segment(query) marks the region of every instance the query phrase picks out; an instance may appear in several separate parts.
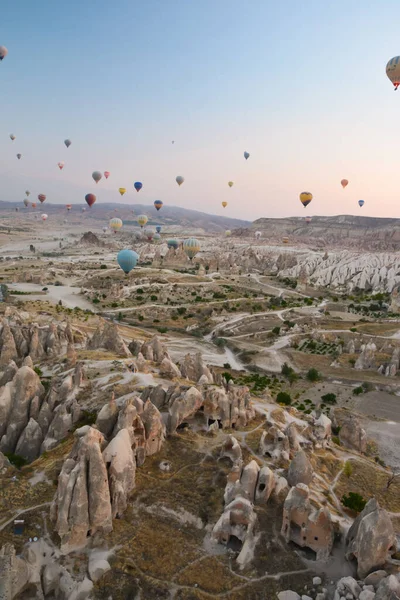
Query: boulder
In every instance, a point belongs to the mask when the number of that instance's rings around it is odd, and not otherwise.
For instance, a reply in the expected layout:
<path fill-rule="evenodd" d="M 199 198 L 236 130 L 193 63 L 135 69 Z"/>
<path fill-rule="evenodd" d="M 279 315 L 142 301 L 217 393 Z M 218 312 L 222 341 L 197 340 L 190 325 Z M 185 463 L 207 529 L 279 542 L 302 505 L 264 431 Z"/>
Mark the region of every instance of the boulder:
<path fill-rule="evenodd" d="M 14 377 L 18 370 L 18 368 L 14 360 L 11 360 L 6 367 L 0 379 L 0 387 L 1 387 L 5 385 L 9 382 L 13 380 Z"/>
<path fill-rule="evenodd" d="M 165 357 L 160 364 L 159 370 L 160 376 L 168 379 L 181 378 L 181 373 L 178 367 L 173 363 L 171 359 Z"/>
<path fill-rule="evenodd" d="M 111 569 L 110 565 L 108 561 L 104 559 L 90 556 L 88 564 L 88 571 L 91 581 L 95 582 L 101 578 L 105 573 Z"/>
<path fill-rule="evenodd" d="M 394 531 L 392 522 L 388 513 L 380 507 L 376 499 L 372 498 L 358 516 L 348 531 L 346 538 L 346 559 L 351 560 L 356 559 L 357 563 L 357 573 L 360 578 L 366 577 L 372 571 L 377 570 L 385 564 L 389 556 L 396 552 L 396 537 Z"/>
<path fill-rule="evenodd" d="M 376 591 L 375 600 L 400 600 L 400 583 L 398 579 L 393 575 L 391 575 L 381 581 Z"/>

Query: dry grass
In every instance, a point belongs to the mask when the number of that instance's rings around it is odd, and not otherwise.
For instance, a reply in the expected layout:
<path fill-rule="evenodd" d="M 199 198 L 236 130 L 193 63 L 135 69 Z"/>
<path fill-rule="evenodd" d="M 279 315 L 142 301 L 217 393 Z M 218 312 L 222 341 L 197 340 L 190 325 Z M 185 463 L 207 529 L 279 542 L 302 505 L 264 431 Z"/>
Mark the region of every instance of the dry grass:
<path fill-rule="evenodd" d="M 314 470 L 324 477 L 328 482 L 332 482 L 335 477 L 339 472 L 343 465 L 342 461 L 335 457 L 331 452 L 322 450 L 315 450 L 309 457 Z"/>
<path fill-rule="evenodd" d="M 242 584 L 242 580 L 237 577 L 228 569 L 226 565 L 222 564 L 220 559 L 210 556 L 190 565 L 179 574 L 175 581 L 180 585 L 191 586 L 197 584 L 200 589 L 213 594 L 217 594 L 222 593 Z"/>
<path fill-rule="evenodd" d="M 360 494 L 367 500 L 373 497 L 377 499 L 381 506 L 391 512 L 400 512 L 400 478 L 396 479 L 391 486 L 387 489 L 387 482 L 391 473 L 382 469 L 367 461 L 351 460 L 351 464 L 353 468 L 351 476 L 341 475 L 335 489 L 336 494 L 340 498 L 349 492 L 354 492 Z"/>

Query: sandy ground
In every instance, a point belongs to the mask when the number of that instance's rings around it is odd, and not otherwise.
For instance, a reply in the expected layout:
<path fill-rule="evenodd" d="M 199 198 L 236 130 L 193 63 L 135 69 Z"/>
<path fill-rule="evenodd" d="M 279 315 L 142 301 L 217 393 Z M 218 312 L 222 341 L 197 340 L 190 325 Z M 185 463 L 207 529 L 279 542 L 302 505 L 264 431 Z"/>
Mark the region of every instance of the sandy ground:
<path fill-rule="evenodd" d="M 59 286 L 49 285 L 43 286 L 38 284 L 28 283 L 13 283 L 8 285 L 9 289 L 18 291 L 33 292 L 33 293 L 26 296 L 18 296 L 18 299 L 27 302 L 37 300 L 48 301 L 58 305 L 60 299 L 66 308 L 73 308 L 78 307 L 84 310 L 95 310 L 92 304 L 80 295 L 80 288 L 71 286 Z M 34 292 L 42 292 L 44 286 L 48 288 L 47 292 L 36 295 Z"/>

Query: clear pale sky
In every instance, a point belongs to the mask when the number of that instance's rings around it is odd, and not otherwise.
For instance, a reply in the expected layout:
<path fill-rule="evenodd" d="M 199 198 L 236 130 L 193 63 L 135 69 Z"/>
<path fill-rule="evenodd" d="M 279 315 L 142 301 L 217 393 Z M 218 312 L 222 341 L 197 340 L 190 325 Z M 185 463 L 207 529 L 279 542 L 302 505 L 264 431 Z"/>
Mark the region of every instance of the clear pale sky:
<path fill-rule="evenodd" d="M 384 71 L 387 60 L 400 53 L 398 25 L 398 0 L 289 0 L 285 1 L 253 0 L 76 0 L 3 0 L 1 4 L 0 41 L 10 52 L 0 65 L 0 200 L 22 201 L 26 189 L 47 195 L 49 202 L 82 203 L 85 193 L 95 192 L 99 201 L 121 200 L 117 187 L 127 187 L 126 202 L 152 202 L 156 199 L 175 205 L 248 219 L 268 216 L 355 214 L 399 217 L 400 90 L 395 93 Z M 109 170 L 112 176 L 96 185 L 90 177 L 93 170 Z M 297 196 L 304 190 L 313 192 L 314 200 L 304 211 Z M 132 187 L 135 180 L 143 181 L 143 189 L 138 195 Z M 186 181 L 179 189 L 175 176 L 183 175 Z M 351 182 L 344 191 L 339 184 L 343 177 Z M 56 164 L 63 159 L 67 165 L 61 173 Z M 70 138 L 73 144 L 67 151 L 62 140 Z M 357 199 L 365 199 L 364 209 L 359 209 Z M 242 155 L 246 149 L 251 155 L 247 162 Z M 220 206 L 223 200 L 230 202 L 225 210 Z M 17 136 L 13 144 L 9 138 L 11 132 Z M 236 183 L 230 190 L 227 183 L 230 179 Z"/>

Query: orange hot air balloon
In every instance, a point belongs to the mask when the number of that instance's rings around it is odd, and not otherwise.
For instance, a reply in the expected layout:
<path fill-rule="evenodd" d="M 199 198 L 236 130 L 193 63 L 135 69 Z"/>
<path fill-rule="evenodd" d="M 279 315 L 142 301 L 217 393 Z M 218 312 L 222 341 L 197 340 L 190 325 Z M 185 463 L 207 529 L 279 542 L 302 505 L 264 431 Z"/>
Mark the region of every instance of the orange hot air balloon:
<path fill-rule="evenodd" d="M 347 179 L 342 179 L 341 182 L 342 187 L 345 188 L 348 184 L 349 183 Z"/>
<path fill-rule="evenodd" d="M 33 203 L 31 204 L 32 208 L 36 208 L 37 206 L 37 204 L 35 203 Z"/>
<path fill-rule="evenodd" d="M 221 203 L 224 208 L 229 204 L 225 201 L 224 201 Z"/>
<path fill-rule="evenodd" d="M 67 204 L 66 207 L 69 212 L 72 208 L 72 205 L 71 204 Z"/>

